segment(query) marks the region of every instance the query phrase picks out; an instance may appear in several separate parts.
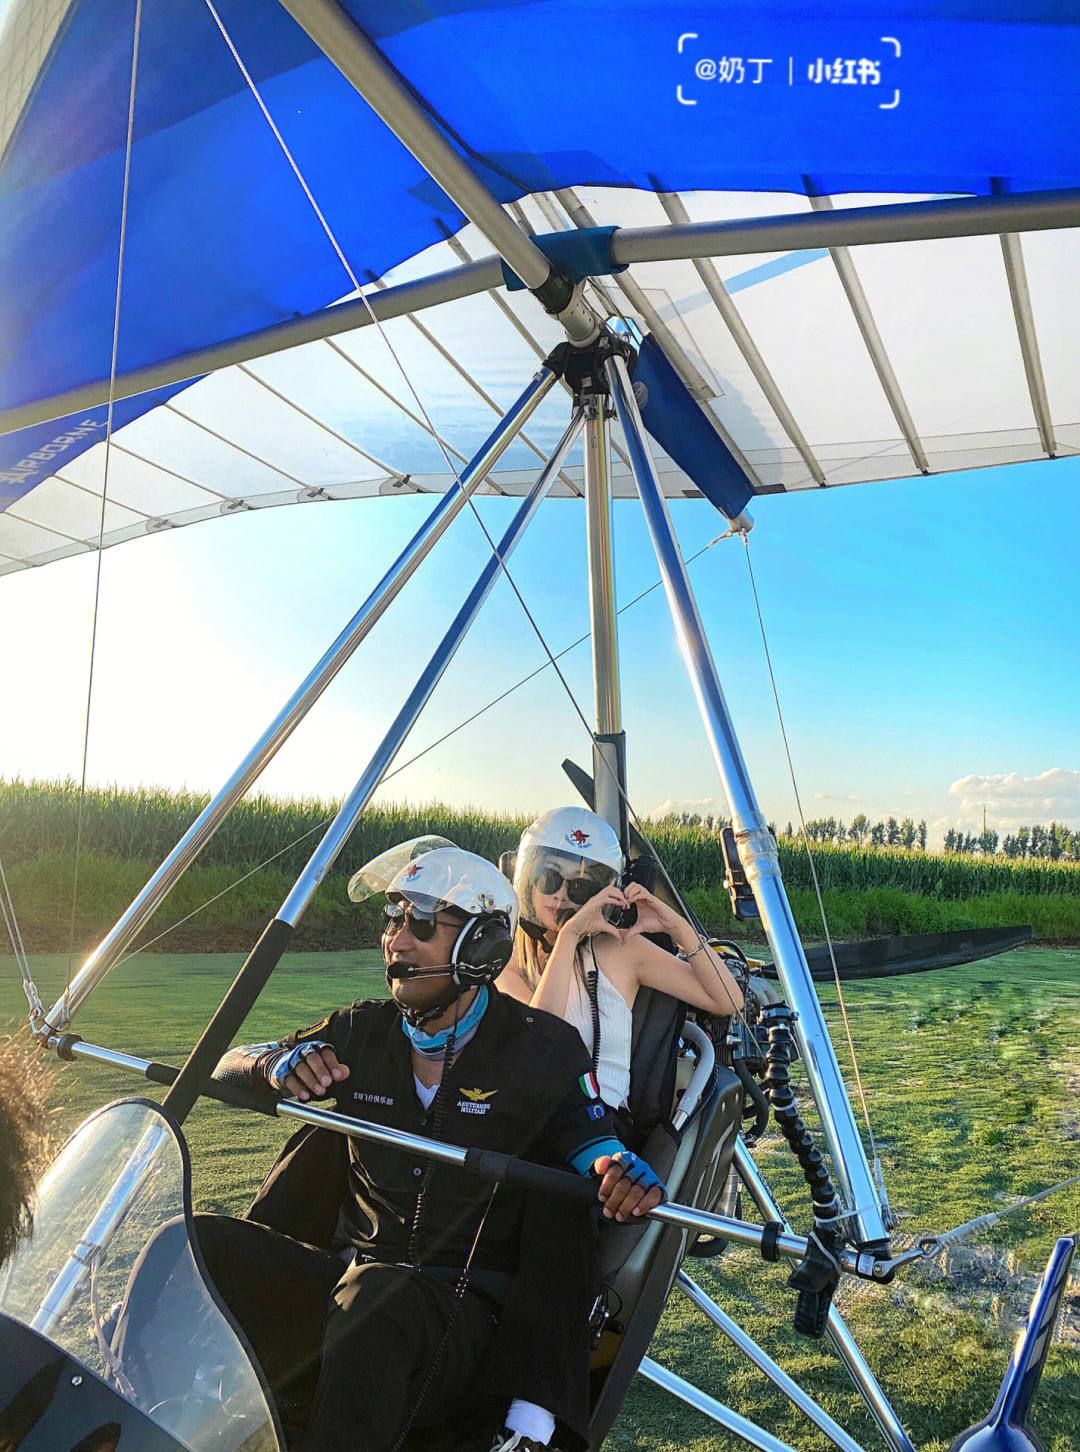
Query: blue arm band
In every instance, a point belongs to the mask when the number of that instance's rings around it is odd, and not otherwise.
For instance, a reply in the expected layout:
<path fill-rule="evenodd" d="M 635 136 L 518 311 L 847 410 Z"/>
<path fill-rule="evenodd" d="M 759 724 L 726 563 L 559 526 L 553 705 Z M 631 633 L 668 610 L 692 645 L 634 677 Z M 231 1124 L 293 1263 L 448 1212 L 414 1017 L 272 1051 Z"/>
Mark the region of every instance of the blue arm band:
<path fill-rule="evenodd" d="M 593 1163 L 602 1155 L 614 1156 L 621 1153 L 627 1153 L 624 1146 L 616 1138 L 608 1137 L 588 1143 L 576 1151 L 570 1158 L 570 1164 L 579 1174 L 587 1175 L 591 1172 Z"/>

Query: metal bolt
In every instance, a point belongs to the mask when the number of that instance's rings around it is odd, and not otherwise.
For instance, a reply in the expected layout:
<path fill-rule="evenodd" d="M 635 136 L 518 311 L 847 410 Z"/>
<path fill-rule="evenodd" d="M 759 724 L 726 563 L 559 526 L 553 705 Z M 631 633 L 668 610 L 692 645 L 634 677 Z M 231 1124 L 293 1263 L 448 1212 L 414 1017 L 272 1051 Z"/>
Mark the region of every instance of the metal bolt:
<path fill-rule="evenodd" d="M 82 1375 L 76 1375 L 72 1378 L 71 1383 L 73 1386 L 77 1386 L 81 1385 L 82 1381 Z"/>

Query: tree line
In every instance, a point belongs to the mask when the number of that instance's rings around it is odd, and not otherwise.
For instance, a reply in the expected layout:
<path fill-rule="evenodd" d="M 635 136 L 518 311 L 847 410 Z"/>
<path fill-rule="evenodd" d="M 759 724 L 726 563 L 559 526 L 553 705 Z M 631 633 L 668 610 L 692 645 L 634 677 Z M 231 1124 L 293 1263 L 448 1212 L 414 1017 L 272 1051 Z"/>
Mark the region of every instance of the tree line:
<path fill-rule="evenodd" d="M 1080 862 L 1080 830 L 1073 831 L 1066 824 L 1053 821 L 1048 826 L 1037 824 L 1022 827 L 1003 836 L 989 827 L 975 834 L 950 827 L 944 835 L 941 848 L 946 852 L 960 855 L 1027 860 Z M 874 848 L 896 848 L 923 852 L 927 850 L 928 833 L 925 820 L 889 818 L 871 822 L 865 813 L 859 813 L 848 824 L 833 816 L 811 819 L 805 825 L 811 843 Z M 719 831 L 727 822 L 724 817 L 685 812 L 665 814 L 658 824 L 669 828 L 696 829 L 707 834 Z M 781 836 L 793 840 L 801 836 L 789 820 Z"/>

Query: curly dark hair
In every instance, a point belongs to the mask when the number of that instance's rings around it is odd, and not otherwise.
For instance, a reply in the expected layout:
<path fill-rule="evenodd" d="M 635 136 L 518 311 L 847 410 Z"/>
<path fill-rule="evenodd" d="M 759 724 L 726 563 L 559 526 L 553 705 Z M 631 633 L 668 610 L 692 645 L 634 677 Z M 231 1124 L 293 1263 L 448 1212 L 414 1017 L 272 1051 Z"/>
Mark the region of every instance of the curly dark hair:
<path fill-rule="evenodd" d="M 46 1138 L 44 1132 L 44 1100 L 48 1077 L 40 1054 L 21 1036 L 0 1043 L 0 1265 L 14 1251 L 20 1239 L 32 1230 L 32 1200 L 37 1169 L 46 1152 Z"/>

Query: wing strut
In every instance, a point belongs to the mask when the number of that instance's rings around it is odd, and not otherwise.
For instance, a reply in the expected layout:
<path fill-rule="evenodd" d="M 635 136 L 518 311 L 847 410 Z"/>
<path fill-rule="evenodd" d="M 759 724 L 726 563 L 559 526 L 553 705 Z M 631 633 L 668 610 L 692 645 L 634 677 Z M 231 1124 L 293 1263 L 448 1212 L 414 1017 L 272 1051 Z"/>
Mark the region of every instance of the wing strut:
<path fill-rule="evenodd" d="M 759 907 L 761 919 L 783 982 L 786 1000 L 797 1015 L 795 1030 L 840 1185 L 861 1247 L 887 1255 L 889 1237 L 877 1191 L 779 872 L 776 847 L 756 798 L 727 707 L 646 439 L 638 408 L 623 360 L 616 355 L 603 366 L 630 453 L 635 480 L 662 574 L 674 624 L 730 810 L 741 860 Z"/>
<path fill-rule="evenodd" d="M 98 985 L 232 809 L 295 729 L 466 504 L 470 497 L 553 386 L 557 375 L 543 367 L 497 426 L 472 461 L 439 501 L 357 612 L 275 718 L 266 731 L 177 844 L 106 937 L 89 956 L 65 993 L 48 1011 L 49 1027 L 64 1028 L 92 990 Z"/>
<path fill-rule="evenodd" d="M 538 509 L 582 427 L 582 412 L 576 409 L 568 426 L 529 494 L 522 502 L 498 545 L 494 547 L 478 578 L 350 794 L 346 798 L 283 903 L 253 949 L 163 1101 L 163 1107 L 181 1124 L 198 1098 L 203 1083 L 227 1049 L 274 968 L 290 944 L 295 928 L 318 888 L 348 840 L 351 833 L 475 619 L 511 553 Z"/>

